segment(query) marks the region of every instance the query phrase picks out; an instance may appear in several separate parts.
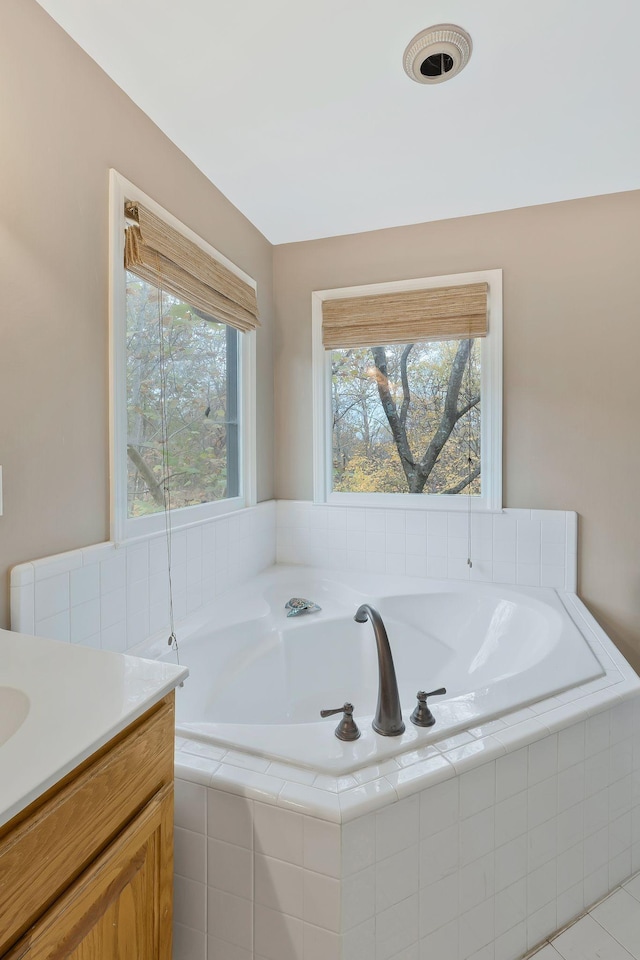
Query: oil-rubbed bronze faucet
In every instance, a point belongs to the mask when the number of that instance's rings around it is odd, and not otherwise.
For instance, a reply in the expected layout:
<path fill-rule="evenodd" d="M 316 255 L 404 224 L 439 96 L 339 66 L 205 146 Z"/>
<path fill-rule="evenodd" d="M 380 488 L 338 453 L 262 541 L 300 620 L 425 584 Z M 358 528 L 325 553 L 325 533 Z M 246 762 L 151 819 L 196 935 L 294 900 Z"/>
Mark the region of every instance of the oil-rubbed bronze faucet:
<path fill-rule="evenodd" d="M 343 712 L 343 717 L 335 730 L 335 736 L 339 739 L 345 741 L 353 741 L 359 738 L 361 734 L 359 729 L 353 718 L 353 712 L 354 708 L 351 703 L 347 702 L 341 707 L 333 709 L 325 709 L 320 711 L 320 717 L 325 718 Z"/>
<path fill-rule="evenodd" d="M 358 609 L 354 618 L 356 622 L 363 623 L 370 619 L 373 627 L 377 648 L 379 672 L 379 686 L 377 706 L 375 716 L 372 724 L 374 731 L 384 736 L 398 736 L 404 732 L 405 726 L 402 717 L 401 707 L 394 664 L 386 630 L 380 614 L 368 604 L 362 604 Z"/>

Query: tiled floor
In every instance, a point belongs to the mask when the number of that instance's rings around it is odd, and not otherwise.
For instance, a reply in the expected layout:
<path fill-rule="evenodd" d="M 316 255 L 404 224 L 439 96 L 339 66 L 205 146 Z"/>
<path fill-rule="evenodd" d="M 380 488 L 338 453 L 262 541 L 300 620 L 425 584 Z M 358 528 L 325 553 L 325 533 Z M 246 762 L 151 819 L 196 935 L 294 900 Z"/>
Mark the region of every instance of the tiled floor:
<path fill-rule="evenodd" d="M 593 908 L 583 917 L 536 952 L 530 960 L 640 960 L 640 874 L 637 875 Z"/>

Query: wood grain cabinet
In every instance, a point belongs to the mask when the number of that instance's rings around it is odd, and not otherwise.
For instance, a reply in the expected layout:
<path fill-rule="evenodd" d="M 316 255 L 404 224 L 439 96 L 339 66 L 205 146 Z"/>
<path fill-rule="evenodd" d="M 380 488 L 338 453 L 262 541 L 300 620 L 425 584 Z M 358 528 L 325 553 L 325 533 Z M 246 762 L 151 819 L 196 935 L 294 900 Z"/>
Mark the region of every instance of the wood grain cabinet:
<path fill-rule="evenodd" d="M 0 958 L 6 960 L 171 960 L 172 941 L 174 704 L 173 693 L 0 830 Z"/>

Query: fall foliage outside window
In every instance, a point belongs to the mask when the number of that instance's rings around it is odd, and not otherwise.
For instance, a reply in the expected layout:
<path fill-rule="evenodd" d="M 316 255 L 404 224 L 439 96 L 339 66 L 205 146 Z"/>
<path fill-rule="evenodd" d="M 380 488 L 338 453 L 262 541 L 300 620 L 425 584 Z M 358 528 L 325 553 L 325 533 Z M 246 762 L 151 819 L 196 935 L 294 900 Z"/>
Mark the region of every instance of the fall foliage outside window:
<path fill-rule="evenodd" d="M 454 340 L 331 350 L 332 466 L 332 490 L 339 493 L 401 493 L 481 496 L 481 343 L 476 339 Z"/>
<path fill-rule="evenodd" d="M 164 490 L 169 483 L 172 509 L 213 502 L 239 496 L 239 432 L 238 359 L 240 334 L 232 327 L 204 314 L 173 296 L 160 292 L 157 287 L 127 271 L 126 276 L 126 297 L 127 453 L 128 457 L 127 516 L 132 518 L 164 511 Z M 163 461 L 161 345 L 164 352 L 164 368 L 167 456 Z M 163 345 L 159 338 L 162 323 Z"/>

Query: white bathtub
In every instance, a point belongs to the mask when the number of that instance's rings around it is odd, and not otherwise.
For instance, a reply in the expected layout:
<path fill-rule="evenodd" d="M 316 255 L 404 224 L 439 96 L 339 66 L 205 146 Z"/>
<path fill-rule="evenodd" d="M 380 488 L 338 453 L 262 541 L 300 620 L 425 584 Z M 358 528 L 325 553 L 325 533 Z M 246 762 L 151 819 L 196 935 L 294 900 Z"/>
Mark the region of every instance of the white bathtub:
<path fill-rule="evenodd" d="M 190 677 L 177 696 L 177 734 L 332 774 L 344 774 L 456 734 L 603 675 L 604 671 L 555 590 L 358 574 L 334 576 L 331 571 L 279 566 L 267 571 L 214 604 L 215 621 L 203 622 L 202 616 L 180 636 L 180 661 L 189 667 Z M 370 729 L 378 692 L 378 666 L 372 626 L 353 622 L 354 612 L 363 601 L 377 607 L 385 622 L 394 658 L 406 728 L 402 736 L 386 739 Z M 347 699 L 355 705 L 354 717 L 363 732 L 359 741 L 343 743 L 332 734 L 338 717 L 321 721 L 319 710 L 340 706 Z M 417 728 L 409 720 L 418 689 L 429 690 L 445 686 L 448 694 L 431 702 L 437 725 L 429 729 Z M 296 618 L 287 618 L 284 604 L 293 595 L 318 601 L 323 611 Z"/>

